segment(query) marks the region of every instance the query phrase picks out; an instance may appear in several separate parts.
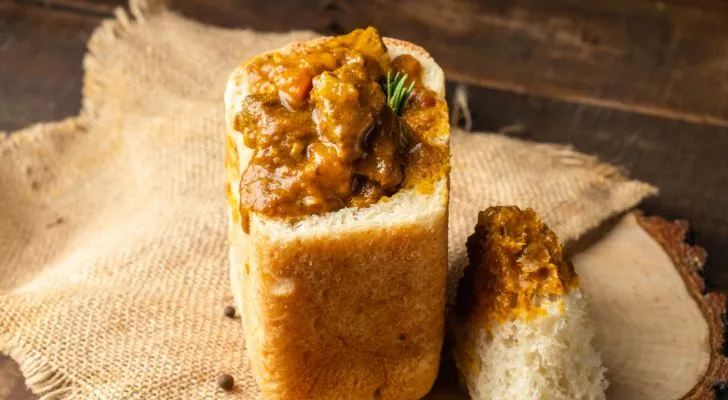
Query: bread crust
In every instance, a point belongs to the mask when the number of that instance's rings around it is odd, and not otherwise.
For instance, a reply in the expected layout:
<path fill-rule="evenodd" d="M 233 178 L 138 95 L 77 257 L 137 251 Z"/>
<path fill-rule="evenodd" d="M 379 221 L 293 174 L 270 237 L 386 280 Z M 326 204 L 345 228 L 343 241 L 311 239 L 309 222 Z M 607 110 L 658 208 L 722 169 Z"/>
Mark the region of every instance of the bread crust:
<path fill-rule="evenodd" d="M 348 233 L 331 240 L 315 237 L 282 242 L 260 235 L 246 235 L 240 231 L 233 235 L 232 248 L 243 249 L 248 263 L 235 256 L 231 267 L 233 291 L 244 315 L 248 352 L 261 389 L 268 399 L 372 399 L 377 392 L 380 399 L 419 399 L 429 391 L 437 375 L 444 324 L 447 235 L 445 218 L 440 218 L 428 224 L 415 224 Z"/>
<path fill-rule="evenodd" d="M 230 272 L 233 295 L 243 320 L 248 357 L 264 398 L 275 399 L 420 399 L 429 392 L 437 375 L 444 332 L 445 297 L 447 266 L 447 217 L 449 177 L 443 177 L 439 190 L 426 196 L 432 196 L 430 207 L 414 219 L 391 220 L 385 224 L 359 220 L 356 214 L 365 214 L 373 211 L 355 211 L 351 223 L 330 232 L 323 230 L 307 231 L 290 226 L 281 234 L 281 223 L 253 214 L 248 234 L 243 231 L 235 205 L 239 203 L 239 176 L 250 157 L 230 122 L 235 111 L 230 95 L 226 94 L 228 157 L 238 159 L 228 163 L 228 188 L 234 198 L 229 207 L 230 235 Z M 387 46 L 414 53 L 436 65 L 424 49 L 401 40 L 385 39 Z M 231 75 L 228 90 L 241 82 L 243 64 Z M 284 51 L 314 44 L 322 38 L 306 43 L 295 43 L 286 47 Z M 444 78 L 437 91 L 444 95 Z"/>

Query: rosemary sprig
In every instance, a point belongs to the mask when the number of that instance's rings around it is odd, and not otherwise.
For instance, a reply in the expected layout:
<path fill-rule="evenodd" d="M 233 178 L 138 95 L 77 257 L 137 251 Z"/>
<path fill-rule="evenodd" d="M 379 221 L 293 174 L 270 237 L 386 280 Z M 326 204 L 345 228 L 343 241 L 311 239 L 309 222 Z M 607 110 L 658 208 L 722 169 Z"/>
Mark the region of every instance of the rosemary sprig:
<path fill-rule="evenodd" d="M 386 75 L 385 89 L 386 93 L 387 103 L 396 115 L 400 115 L 413 90 L 415 82 L 413 81 L 407 86 L 405 86 L 408 77 L 407 73 L 401 75 L 398 71 L 393 78 L 390 70 Z"/>

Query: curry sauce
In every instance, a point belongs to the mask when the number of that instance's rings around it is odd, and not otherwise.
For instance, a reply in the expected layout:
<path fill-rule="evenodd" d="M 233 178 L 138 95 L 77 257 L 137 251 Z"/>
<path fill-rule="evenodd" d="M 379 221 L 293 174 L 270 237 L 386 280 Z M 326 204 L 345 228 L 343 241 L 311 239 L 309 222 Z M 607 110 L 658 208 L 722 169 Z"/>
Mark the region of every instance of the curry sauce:
<path fill-rule="evenodd" d="M 489 329 L 496 323 L 502 323 L 517 317 L 529 318 L 545 312 L 538 302 L 551 296 L 566 294 L 573 287 L 578 287 L 578 278 L 572 265 L 564 255 L 563 247 L 554 232 L 541 222 L 532 209 L 521 210 L 517 207 L 491 207 L 479 213 L 475 233 L 466 241 L 470 265 L 458 289 L 458 312 L 462 318 L 475 318 Z"/>
<path fill-rule="evenodd" d="M 286 52 L 270 53 L 257 58 L 245 65 L 247 95 L 234 121 L 236 130 L 242 133 L 245 146 L 253 150 L 253 155 L 240 180 L 240 210 L 243 215 L 253 212 L 273 217 L 297 217 L 328 212 L 347 207 L 366 207 L 407 187 L 426 187 L 446 172 L 448 149 L 435 140 L 447 122 L 446 102 L 424 86 L 421 65 L 413 56 L 405 55 L 390 60 L 384 43 L 375 28 L 367 28 L 342 36 L 325 39 L 312 45 L 295 47 Z M 387 96 L 383 83 L 386 72 L 406 72 L 415 86 L 399 116 L 387 104 Z"/>

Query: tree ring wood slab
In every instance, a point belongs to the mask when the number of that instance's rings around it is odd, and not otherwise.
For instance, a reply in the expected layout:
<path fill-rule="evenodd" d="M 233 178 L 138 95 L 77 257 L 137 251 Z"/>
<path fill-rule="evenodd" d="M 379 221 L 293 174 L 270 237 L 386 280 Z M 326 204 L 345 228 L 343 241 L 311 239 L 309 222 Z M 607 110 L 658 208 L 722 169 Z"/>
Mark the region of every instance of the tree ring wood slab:
<path fill-rule="evenodd" d="M 610 384 L 607 393 L 608 400 L 638 400 L 723 399 L 728 397 L 718 397 L 718 387 L 728 379 L 728 359 L 723 355 L 726 297 L 725 293 L 706 293 L 701 271 L 707 254 L 701 247 L 688 245 L 684 241 L 689 225 L 683 221 L 671 222 L 659 217 L 645 217 L 636 211 L 626 215 L 598 236 L 579 243 L 571 258 L 580 276 L 582 289 L 586 293 L 592 318 L 596 327 L 595 346 L 601 351 Z M 449 351 L 443 351 L 443 366 L 440 379 L 427 399 L 468 399 L 458 388 Z"/>
<path fill-rule="evenodd" d="M 708 324 L 710 332 L 708 345 L 710 355 L 710 359 L 707 371 L 690 391 L 682 398 L 691 399 L 716 398 L 720 400 L 728 397 L 728 322 L 728 293 L 707 292 L 702 270 L 708 253 L 702 247 L 690 245 L 684 242 L 690 225 L 685 221 L 679 220 L 671 223 L 659 217 L 645 217 L 638 213 L 636 217 L 637 221 L 663 248 L 671 258 L 678 272 L 682 277 L 691 296 L 697 304 Z"/>
<path fill-rule="evenodd" d="M 632 400 L 707 399 L 715 397 L 714 385 L 727 378 L 728 363 L 722 352 L 724 331 L 722 318 L 725 312 L 725 294 L 705 293 L 703 280 L 699 275 L 707 255 L 702 248 L 683 243 L 688 227 L 685 221 L 670 222 L 658 217 L 647 218 L 638 213 L 625 215 L 602 239 L 572 257 L 588 299 L 592 318 L 596 326 L 595 345 L 601 350 L 610 386 L 607 392 L 609 399 Z"/>

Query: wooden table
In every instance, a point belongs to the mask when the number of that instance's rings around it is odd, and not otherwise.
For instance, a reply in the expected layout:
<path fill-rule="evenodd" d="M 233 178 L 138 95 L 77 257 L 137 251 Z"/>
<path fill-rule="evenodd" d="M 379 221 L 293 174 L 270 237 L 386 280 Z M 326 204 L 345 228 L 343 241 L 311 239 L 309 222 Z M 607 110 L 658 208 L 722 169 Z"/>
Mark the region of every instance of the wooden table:
<path fill-rule="evenodd" d="M 534 0 L 460 1 L 428 0 L 330 0 L 308 1 L 282 0 L 177 0 L 172 7 L 195 19 L 222 26 L 244 26 L 265 30 L 309 29 L 336 33 L 371 24 L 377 26 L 386 35 L 410 40 L 425 46 L 446 69 L 449 92 L 461 84 L 469 95 L 473 129 L 503 132 L 536 141 L 566 143 L 629 170 L 631 176 L 659 186 L 661 195 L 645 201 L 640 208 L 649 214 L 688 219 L 694 229 L 691 241 L 705 247 L 709 254 L 705 275 L 712 288 L 728 290 L 728 46 L 728 2 L 721 0 L 618 0 L 612 1 Z M 97 25 L 125 2 L 121 0 L 0 0 L 0 130 L 9 132 L 39 121 L 52 121 L 76 114 L 80 107 L 83 56 L 87 39 Z M 0 357 L 0 399 L 31 399 L 13 362 Z"/>

